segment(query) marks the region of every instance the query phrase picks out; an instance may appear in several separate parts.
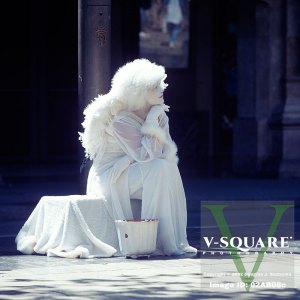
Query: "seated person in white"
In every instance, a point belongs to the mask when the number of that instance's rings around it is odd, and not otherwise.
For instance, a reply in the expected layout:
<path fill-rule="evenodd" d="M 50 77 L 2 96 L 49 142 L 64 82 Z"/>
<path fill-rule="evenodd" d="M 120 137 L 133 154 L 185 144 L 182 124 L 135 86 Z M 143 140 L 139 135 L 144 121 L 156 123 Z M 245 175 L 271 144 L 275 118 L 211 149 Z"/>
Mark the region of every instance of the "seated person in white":
<path fill-rule="evenodd" d="M 159 219 L 157 237 L 157 248 L 154 254 L 165 255 L 178 255 L 188 252 L 198 252 L 188 244 L 186 233 L 187 218 L 185 194 L 177 164 L 177 149 L 169 134 L 168 118 L 165 112 L 169 108 L 164 103 L 163 92 L 167 85 L 163 82 L 166 77 L 164 68 L 144 59 L 137 59 L 121 67 L 113 77 L 110 93 L 99 96 L 84 110 L 83 132 L 79 135 L 87 157 L 93 161 L 88 177 L 87 195 L 47 196 L 42 198 L 16 237 L 17 249 L 26 254 L 34 253 L 73 258 L 105 257 L 121 255 L 114 221 L 133 219 L 131 199 L 141 199 L 141 219 Z"/>
<path fill-rule="evenodd" d="M 141 219 L 148 219 L 159 218 L 157 244 L 157 251 L 167 255 L 176 255 L 188 252 L 197 252 L 195 248 L 189 246 L 186 234 L 187 217 L 186 206 L 186 200 L 181 178 L 177 165 L 177 148 L 170 136 L 169 131 L 168 118 L 165 112 L 169 108 L 164 103 L 163 93 L 167 85 L 164 81 L 166 76 L 164 67 L 155 64 L 145 59 L 137 59 L 119 68 L 112 80 L 112 86 L 109 93 L 98 97 L 84 110 L 85 118 L 83 123 L 84 131 L 81 135 L 82 144 L 86 152 L 86 156 L 92 159 L 93 163 L 89 173 L 87 188 L 87 195 L 105 196 L 108 209 L 114 219 L 133 219 L 130 203 L 131 198 L 141 199 L 142 203 Z"/>

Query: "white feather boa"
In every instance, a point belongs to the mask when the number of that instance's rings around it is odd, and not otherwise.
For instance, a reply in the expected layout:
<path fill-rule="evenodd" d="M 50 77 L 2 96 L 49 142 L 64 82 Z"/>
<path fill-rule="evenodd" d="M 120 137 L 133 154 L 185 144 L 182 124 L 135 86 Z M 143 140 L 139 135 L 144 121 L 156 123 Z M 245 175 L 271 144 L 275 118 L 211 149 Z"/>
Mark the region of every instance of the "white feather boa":
<path fill-rule="evenodd" d="M 110 98 L 108 93 L 107 95 L 98 96 L 92 103 L 88 105 L 84 112 L 85 117 L 82 125 L 84 129 L 84 132 L 79 132 L 79 138 L 85 151 L 85 155 L 87 158 L 94 159 L 104 148 L 106 139 L 105 136 L 106 135 L 105 131 L 112 119 L 114 113 L 118 113 L 116 112 L 118 105 L 117 101 L 115 104 Z"/>
<path fill-rule="evenodd" d="M 161 144 L 162 143 L 164 146 L 166 160 L 173 161 L 178 164 L 177 147 L 173 140 L 168 139 L 168 138 L 164 130 L 159 126 L 152 123 L 145 122 L 141 128 L 141 133 L 145 135 L 149 135 L 157 138 Z"/>

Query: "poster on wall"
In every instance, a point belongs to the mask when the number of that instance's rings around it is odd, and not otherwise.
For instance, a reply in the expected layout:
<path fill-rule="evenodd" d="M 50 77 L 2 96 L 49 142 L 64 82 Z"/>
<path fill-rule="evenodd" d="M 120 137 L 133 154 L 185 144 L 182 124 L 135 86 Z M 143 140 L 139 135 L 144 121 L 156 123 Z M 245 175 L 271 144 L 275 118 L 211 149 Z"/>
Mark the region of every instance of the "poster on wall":
<path fill-rule="evenodd" d="M 142 0 L 140 3 L 140 21 L 139 44 L 139 52 L 141 58 L 146 58 L 152 61 L 165 66 L 167 68 L 186 68 L 188 64 L 189 40 L 189 0 Z"/>

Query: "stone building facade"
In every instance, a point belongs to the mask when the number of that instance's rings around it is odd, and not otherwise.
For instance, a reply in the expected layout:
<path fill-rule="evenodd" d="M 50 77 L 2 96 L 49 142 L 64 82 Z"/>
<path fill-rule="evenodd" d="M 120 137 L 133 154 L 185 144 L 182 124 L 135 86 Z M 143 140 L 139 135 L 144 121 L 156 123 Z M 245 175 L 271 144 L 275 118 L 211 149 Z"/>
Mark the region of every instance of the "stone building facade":
<path fill-rule="evenodd" d="M 204 175 L 228 176 L 232 174 L 237 176 L 300 177 L 300 0 L 190 0 L 190 38 L 188 66 L 182 70 L 167 69 L 169 86 L 166 92 L 166 98 L 171 107 L 170 128 L 179 149 L 181 167 L 194 168 Z M 0 96 L 4 114 L 0 121 L 0 126 L 10 130 L 3 130 L 2 139 L 6 145 L 0 148 L 0 163 L 24 163 L 81 162 L 82 157 L 78 158 L 78 132 L 81 128 L 83 104 L 78 105 L 78 44 L 77 31 L 78 2 L 64 1 L 58 11 L 55 2 L 47 2 L 43 9 L 40 1 L 33 0 L 32 5 L 22 4 L 17 17 L 20 22 L 13 22 L 7 27 L 6 20 L 2 21 L 2 43 Z M 139 26 L 139 1 L 108 0 L 102 2 L 111 6 L 111 32 L 106 37 L 106 42 L 111 41 L 109 53 L 98 58 L 111 67 L 105 71 L 105 88 L 96 92 L 107 92 L 110 78 L 120 65 L 139 56 L 138 46 Z M 6 1 L 2 10 L 14 11 L 14 4 Z M 90 30 L 95 43 L 99 44 L 99 32 Z M 205 169 L 221 169 L 217 172 L 200 172 Z M 19 23 L 23 26 L 25 30 L 19 31 Z M 88 0 L 92 4 L 100 1 Z M 97 12 L 97 18 L 103 16 Z M 68 111 L 68 120 L 64 111 Z"/>
<path fill-rule="evenodd" d="M 277 175 L 281 177 L 300 177 L 300 32 L 300 2 L 296 0 L 270 0 L 266 1 L 243 1 L 239 8 L 238 35 L 238 49 L 237 53 L 238 65 L 238 92 L 237 117 L 234 123 L 233 144 L 233 169 L 240 174 L 254 174 Z"/>

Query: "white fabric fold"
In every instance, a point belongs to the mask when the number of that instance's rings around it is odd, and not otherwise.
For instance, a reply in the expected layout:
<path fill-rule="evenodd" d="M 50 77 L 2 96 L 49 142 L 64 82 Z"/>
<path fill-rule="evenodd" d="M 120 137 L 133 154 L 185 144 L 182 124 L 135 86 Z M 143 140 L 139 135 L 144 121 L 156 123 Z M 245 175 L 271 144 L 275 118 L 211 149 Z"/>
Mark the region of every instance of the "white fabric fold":
<path fill-rule="evenodd" d="M 83 195 L 72 195 L 68 196 L 43 196 L 16 237 L 17 249 L 24 254 L 31 254 L 35 253 L 69 258 L 82 257 L 80 258 L 103 257 L 109 257 L 117 254 L 118 248 L 118 240 L 116 235 L 114 222 L 110 217 L 106 209 L 103 198 L 99 198 Z"/>

